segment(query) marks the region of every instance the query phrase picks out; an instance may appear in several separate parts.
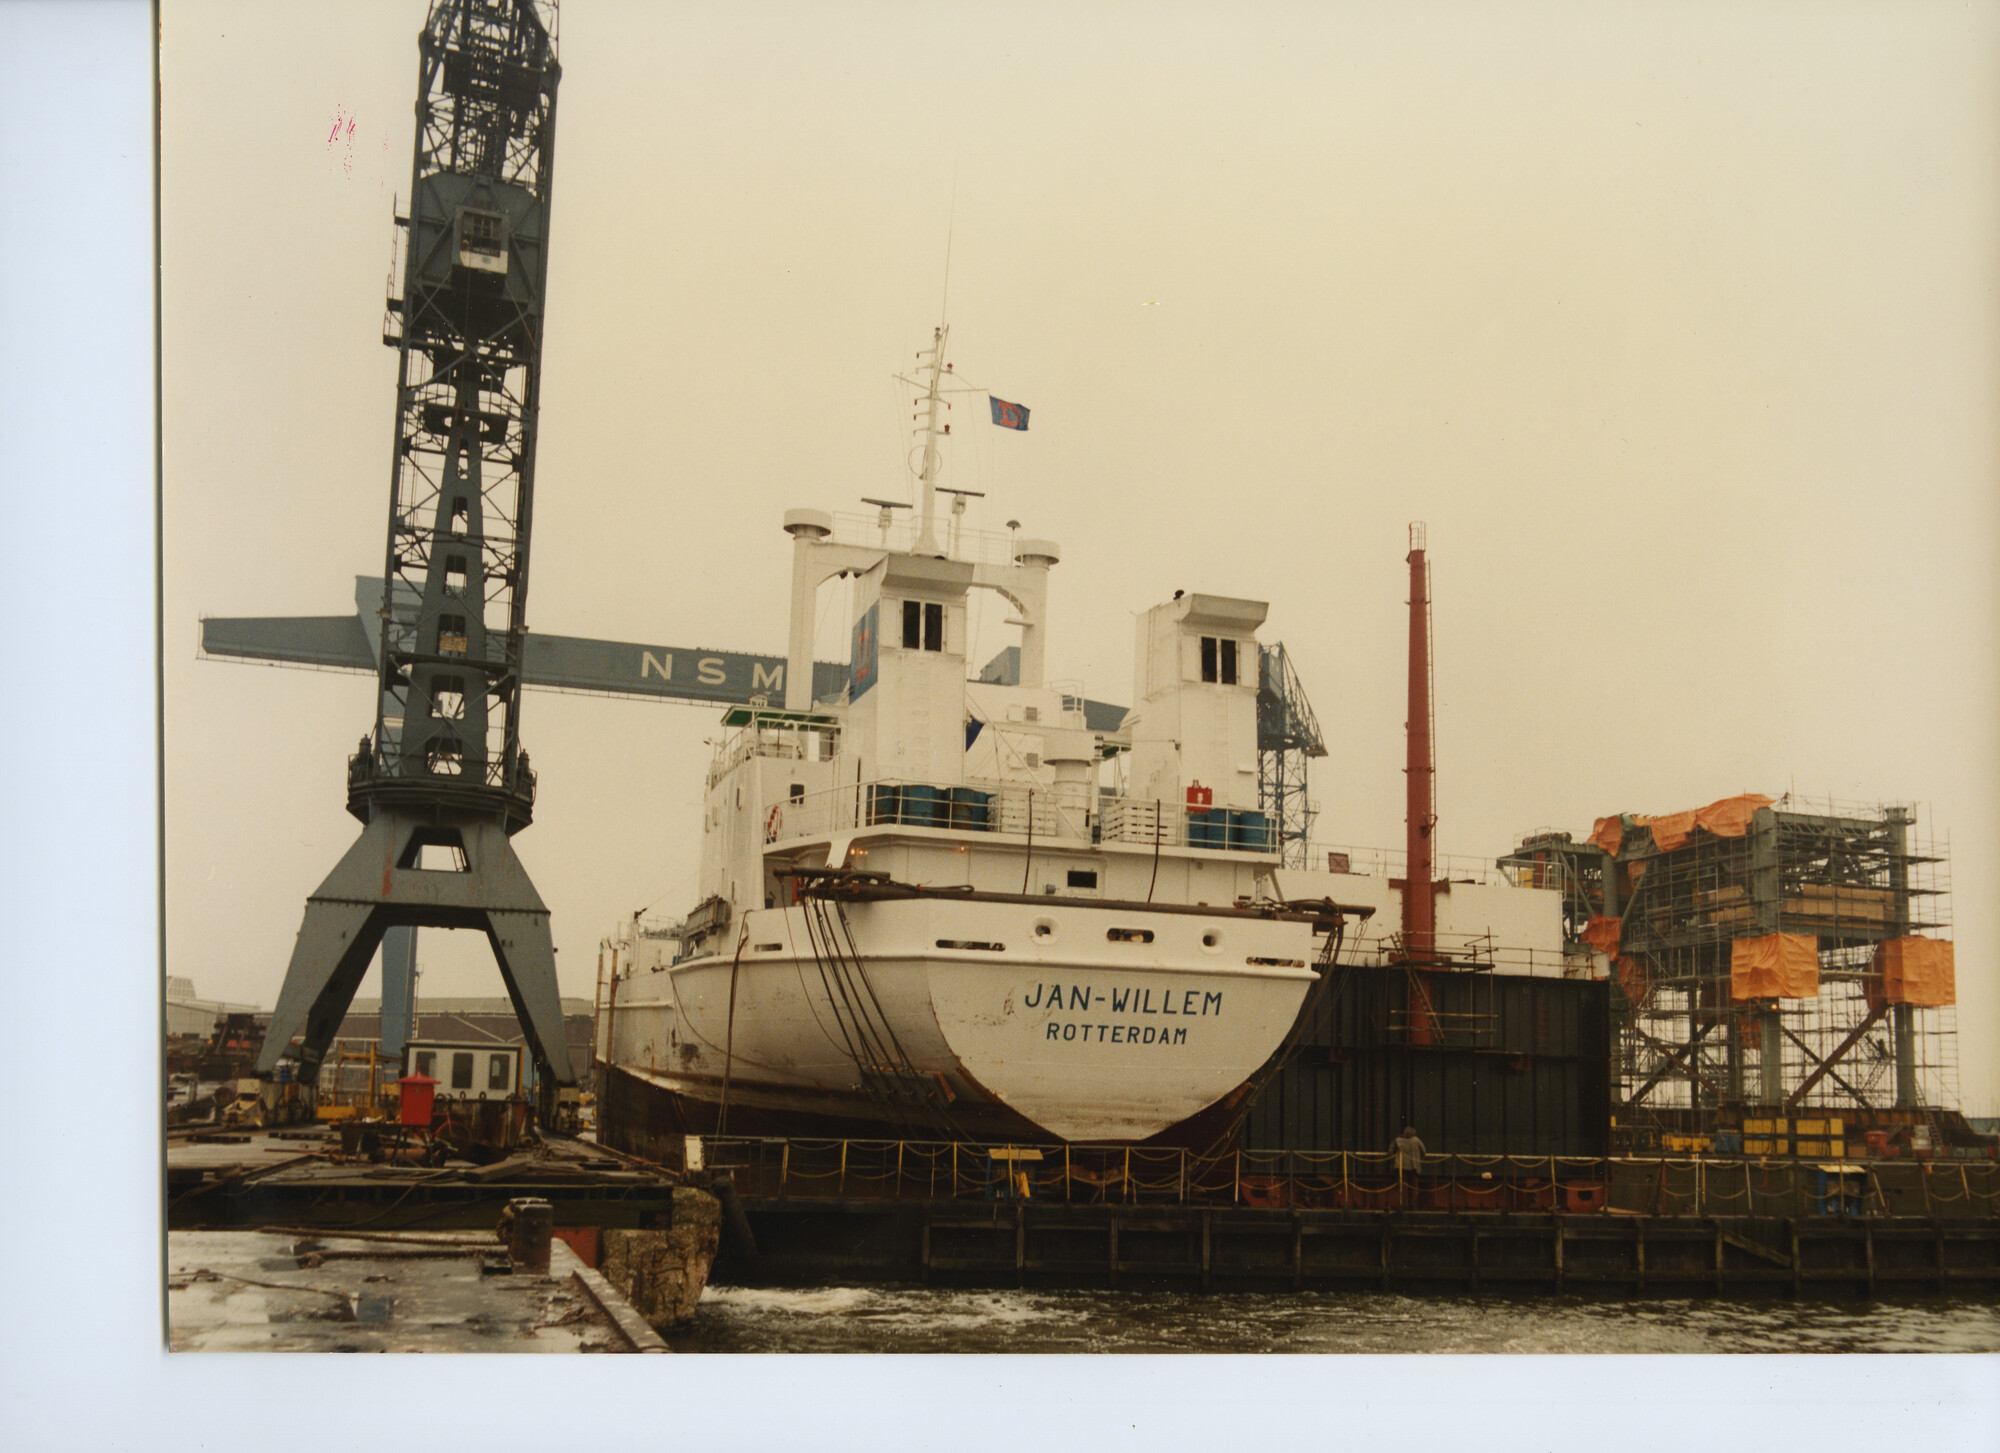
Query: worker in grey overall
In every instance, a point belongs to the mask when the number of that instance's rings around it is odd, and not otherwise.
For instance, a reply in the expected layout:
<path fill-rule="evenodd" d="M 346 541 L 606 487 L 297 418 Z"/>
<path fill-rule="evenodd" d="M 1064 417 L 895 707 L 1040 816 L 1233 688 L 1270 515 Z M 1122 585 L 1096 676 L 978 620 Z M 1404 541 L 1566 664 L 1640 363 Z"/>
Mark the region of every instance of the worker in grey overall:
<path fill-rule="evenodd" d="M 1417 1177 L 1424 1165 L 1425 1147 L 1413 1126 L 1406 1126 L 1399 1137 L 1392 1143 L 1404 1205 L 1408 1205 L 1411 1199 Z"/>

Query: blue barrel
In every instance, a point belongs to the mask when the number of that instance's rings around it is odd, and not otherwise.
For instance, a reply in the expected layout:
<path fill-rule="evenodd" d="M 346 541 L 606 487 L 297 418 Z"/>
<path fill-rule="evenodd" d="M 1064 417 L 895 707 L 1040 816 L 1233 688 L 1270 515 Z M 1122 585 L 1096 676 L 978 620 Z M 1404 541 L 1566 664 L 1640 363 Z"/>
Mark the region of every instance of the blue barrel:
<path fill-rule="evenodd" d="M 1228 838 L 1227 811 L 1222 809 L 1212 809 L 1204 811 L 1190 810 L 1187 815 L 1187 840 L 1190 847 L 1221 848 L 1226 847 Z"/>
<path fill-rule="evenodd" d="M 927 827 L 944 827 L 947 822 L 947 795 L 945 789 L 932 786 L 914 785 L 902 788 L 902 820 L 903 824 Z"/>
<path fill-rule="evenodd" d="M 868 788 L 866 823 L 870 825 L 882 823 L 894 823 L 901 820 L 901 789 L 894 786 L 874 784 Z"/>
<path fill-rule="evenodd" d="M 1270 827 L 1266 814 L 1260 811 L 1232 810 L 1229 814 L 1229 846 L 1234 849 L 1261 852 L 1270 850 Z"/>
<path fill-rule="evenodd" d="M 949 825 L 954 828 L 976 830 L 990 830 L 992 793 L 962 786 L 948 789 Z"/>

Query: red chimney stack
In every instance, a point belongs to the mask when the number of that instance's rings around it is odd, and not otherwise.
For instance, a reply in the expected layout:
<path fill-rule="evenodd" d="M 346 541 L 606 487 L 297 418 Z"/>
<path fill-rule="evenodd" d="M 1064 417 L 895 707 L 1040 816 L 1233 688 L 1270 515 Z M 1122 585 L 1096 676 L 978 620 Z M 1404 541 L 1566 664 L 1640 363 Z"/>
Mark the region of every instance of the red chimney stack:
<path fill-rule="evenodd" d="M 1406 811 L 1407 866 L 1402 925 L 1405 957 L 1414 963 L 1432 960 L 1435 950 L 1435 908 L 1433 892 L 1432 834 L 1436 822 L 1433 769 L 1429 596 L 1424 524 L 1414 523 L 1409 527 L 1410 549 L 1407 560 L 1410 567 Z"/>

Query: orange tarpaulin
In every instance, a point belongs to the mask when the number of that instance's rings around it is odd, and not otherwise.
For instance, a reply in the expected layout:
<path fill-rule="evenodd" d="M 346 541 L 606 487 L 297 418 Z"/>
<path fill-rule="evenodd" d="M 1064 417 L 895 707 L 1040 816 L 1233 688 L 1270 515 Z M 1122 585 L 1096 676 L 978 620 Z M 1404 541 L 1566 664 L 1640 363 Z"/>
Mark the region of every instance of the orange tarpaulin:
<path fill-rule="evenodd" d="M 1913 936 L 1883 942 L 1876 947 L 1873 966 L 1882 975 L 1881 996 L 1886 1002 L 1928 1007 L 1955 1005 L 1955 960 L 1954 943 Z"/>
<path fill-rule="evenodd" d="M 1606 853 L 1616 856 L 1619 851 L 1625 830 L 1622 818 L 1615 815 L 1597 819 L 1589 840 Z"/>
<path fill-rule="evenodd" d="M 1637 1006 L 1645 999 L 1649 986 L 1643 965 L 1633 957 L 1620 955 L 1614 959 L 1614 968 L 1617 979 L 1630 1004 Z"/>
<path fill-rule="evenodd" d="M 1680 847 L 1697 827 L 1719 837 L 1740 837 L 1746 834 L 1756 810 L 1773 804 L 1774 799 L 1760 794 L 1751 793 L 1718 800 L 1702 808 L 1659 817 L 1631 815 L 1630 823 L 1650 828 L 1656 846 L 1663 851 L 1672 851 Z M 1619 853 L 1625 829 L 1625 817 L 1598 818 L 1589 840 L 1614 857 Z"/>
<path fill-rule="evenodd" d="M 1734 1000 L 1773 998 L 1807 999 L 1818 995 L 1819 969 L 1816 937 L 1809 935 L 1778 933 L 1735 940 L 1731 946 L 1730 997 Z"/>
<path fill-rule="evenodd" d="M 1679 848 L 1697 826 L 1698 810 L 1690 810 L 1680 813 L 1647 819 L 1655 844 L 1663 851 L 1672 851 Z"/>
<path fill-rule="evenodd" d="M 1698 825 L 1717 837 L 1740 837 L 1746 834 L 1756 811 L 1760 808 L 1773 805 L 1774 799 L 1758 794 L 1751 793 L 1719 800 L 1699 810 L 1696 815 Z"/>
<path fill-rule="evenodd" d="M 1594 916 L 1583 930 L 1581 936 L 1582 940 L 1596 950 L 1613 956 L 1618 952 L 1621 934 L 1621 919 L 1614 917 Z"/>

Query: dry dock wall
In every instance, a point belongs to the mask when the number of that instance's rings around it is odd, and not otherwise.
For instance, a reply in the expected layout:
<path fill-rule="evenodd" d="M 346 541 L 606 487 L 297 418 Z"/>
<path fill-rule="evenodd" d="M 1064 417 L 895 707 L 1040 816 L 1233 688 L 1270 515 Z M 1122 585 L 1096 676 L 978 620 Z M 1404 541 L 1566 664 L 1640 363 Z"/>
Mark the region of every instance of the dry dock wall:
<path fill-rule="evenodd" d="M 1341 1289 L 1396 1291 L 1698 1295 L 1867 1296 L 1906 1294 L 1990 1294 L 2000 1289 L 2000 1220 L 1951 1222 L 1917 1217 L 1822 1218 L 1647 1216 L 1267 1210 L 1238 1207 L 1134 1207 L 995 1204 L 746 1201 L 756 1255 L 727 1237 L 710 1280 L 721 1284 L 782 1285 L 912 1283 L 974 1287 L 1112 1287 L 1222 1291 Z"/>
<path fill-rule="evenodd" d="M 1356 967 L 1337 971 L 1295 1053 L 1266 1087 L 1244 1123 L 1245 1150 L 1386 1151 L 1405 1125 L 1414 1125 L 1430 1153 L 1601 1156 L 1610 1150 L 1610 992 L 1608 982 L 1480 973 L 1412 973 L 1398 968 Z"/>

